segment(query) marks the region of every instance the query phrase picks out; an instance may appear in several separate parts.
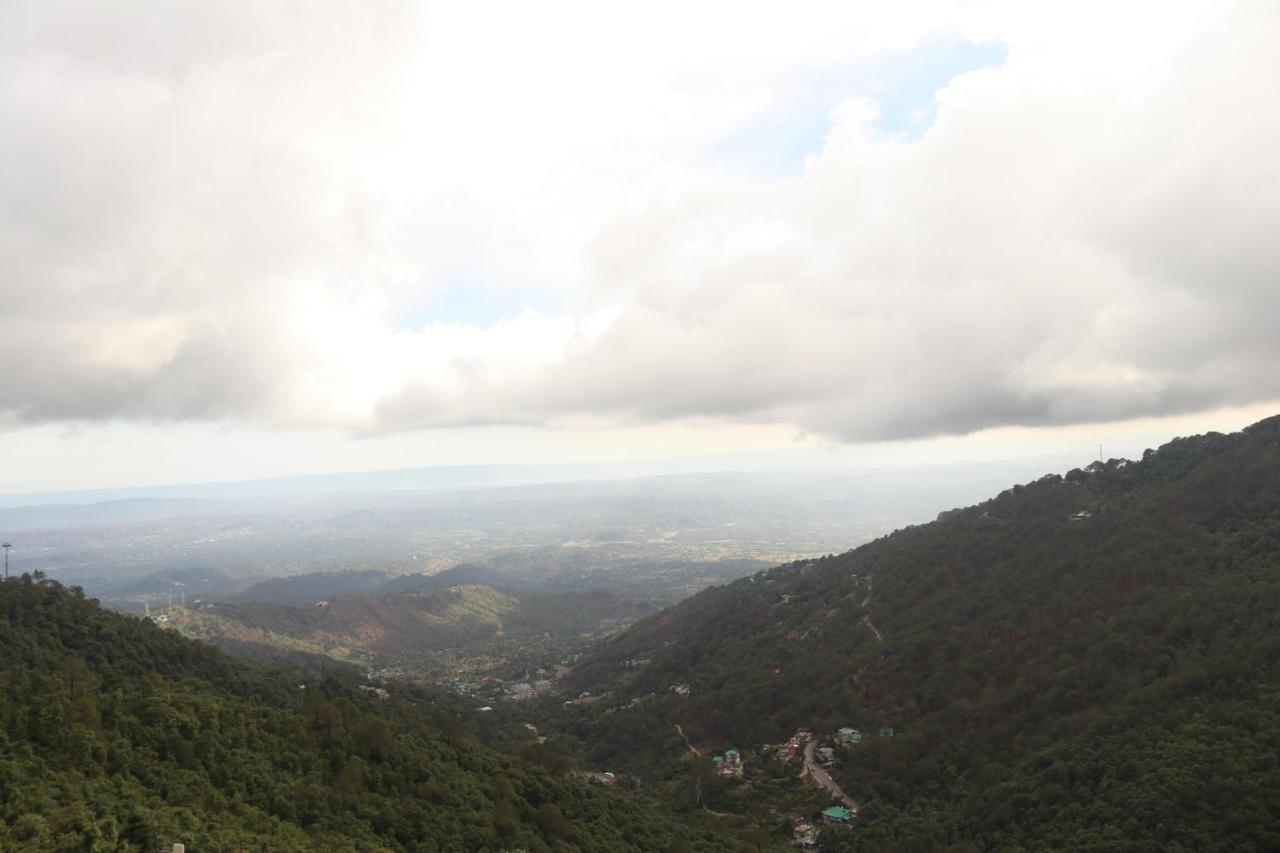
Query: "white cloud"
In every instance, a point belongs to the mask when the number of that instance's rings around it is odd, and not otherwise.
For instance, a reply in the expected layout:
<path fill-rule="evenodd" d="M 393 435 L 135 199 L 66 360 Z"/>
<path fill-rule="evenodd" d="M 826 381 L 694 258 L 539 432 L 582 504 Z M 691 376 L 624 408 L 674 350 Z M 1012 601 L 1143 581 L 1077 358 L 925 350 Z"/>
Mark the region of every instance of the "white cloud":
<path fill-rule="evenodd" d="M 379 431 L 484 424 L 640 423 L 701 416 L 790 424 L 816 434 L 859 440 L 1164 414 L 1276 398 L 1280 256 L 1269 233 L 1280 212 L 1280 103 L 1271 94 L 1280 17 L 1268 4 L 924 4 L 676 5 L 608 8 L 605 4 L 413 5 L 114 4 L 109 11 L 45 2 L 6 5 L 0 22 L 0 240 L 0 361 L 0 403 L 14 422 L 175 419 Z M 868 93 L 850 90 L 830 104 L 830 134 L 794 180 L 726 171 L 707 159 L 718 144 L 785 110 L 813 78 L 946 38 L 1004 42 L 1004 65 L 959 76 L 937 95 L 936 123 L 916 142 L 878 134 Z M 528 310 L 493 325 L 403 324 L 461 276 L 490 288 L 553 291 L 563 313 Z"/>

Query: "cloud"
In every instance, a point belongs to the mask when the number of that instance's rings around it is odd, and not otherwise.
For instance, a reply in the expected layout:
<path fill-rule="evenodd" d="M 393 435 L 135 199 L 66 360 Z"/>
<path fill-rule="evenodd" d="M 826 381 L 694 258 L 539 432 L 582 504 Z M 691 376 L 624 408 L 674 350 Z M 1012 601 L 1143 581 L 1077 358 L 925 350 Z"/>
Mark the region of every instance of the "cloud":
<path fill-rule="evenodd" d="M 0 385 L 0 409 L 10 421 L 185 420 L 384 431 L 486 424 L 646 423 L 696 417 L 795 425 L 799 430 L 851 441 L 961 433 L 992 426 L 1064 424 L 1173 413 L 1279 398 L 1280 254 L 1270 233 L 1280 211 L 1280 104 L 1271 93 L 1280 16 L 1265 3 L 1055 7 L 930 3 L 894 11 L 808 6 L 787 14 L 747 6 L 646 8 L 643 15 L 586 4 L 497 11 L 472 4 L 291 7 L 286 4 L 124 5 L 99 13 L 53 3 L 16 3 L 0 15 L 0 195 Z M 874 96 L 913 49 L 957 42 L 1004 45 L 1003 63 L 958 75 L 934 95 L 933 123 L 916 138 L 884 132 Z M 813 100 L 816 80 L 830 92 L 828 134 L 795 175 L 749 168 L 774 156 L 719 156 Z M 525 311 L 456 317 L 460 281 L 507 305 L 511 294 L 548 294 Z"/>

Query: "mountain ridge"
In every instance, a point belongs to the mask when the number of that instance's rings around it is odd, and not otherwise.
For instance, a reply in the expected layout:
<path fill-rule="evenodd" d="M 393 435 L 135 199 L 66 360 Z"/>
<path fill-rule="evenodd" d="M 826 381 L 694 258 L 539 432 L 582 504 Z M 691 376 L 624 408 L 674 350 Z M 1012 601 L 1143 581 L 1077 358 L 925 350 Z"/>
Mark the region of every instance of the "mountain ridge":
<path fill-rule="evenodd" d="M 616 696 L 622 707 L 576 706 L 561 715 L 562 725 L 589 746 L 591 757 L 675 779 L 690 770 L 663 757 L 681 752 L 673 726 L 710 750 L 781 741 L 800 726 L 828 734 L 850 724 L 868 732 L 889 731 L 832 772 L 865 806 L 857 827 L 860 843 L 880 845 L 972 843 L 979 848 L 1166 849 L 1259 849 L 1279 846 L 1280 769 L 1261 759 L 1228 766 L 1213 755 L 1211 731 L 1253 757 L 1280 746 L 1280 718 L 1272 709 L 1280 678 L 1280 416 L 1234 434 L 1175 439 L 1137 461 L 1109 460 L 1014 487 L 982 503 L 944 513 L 936 522 L 906 527 L 845 554 L 780 566 L 701 593 L 613 637 L 574 669 L 573 689 Z M 1117 767 L 1098 760 L 1097 749 L 1117 756 Z M 688 696 L 672 693 L 673 683 L 688 686 Z M 1142 786 L 1165 794 L 1153 801 Z"/>

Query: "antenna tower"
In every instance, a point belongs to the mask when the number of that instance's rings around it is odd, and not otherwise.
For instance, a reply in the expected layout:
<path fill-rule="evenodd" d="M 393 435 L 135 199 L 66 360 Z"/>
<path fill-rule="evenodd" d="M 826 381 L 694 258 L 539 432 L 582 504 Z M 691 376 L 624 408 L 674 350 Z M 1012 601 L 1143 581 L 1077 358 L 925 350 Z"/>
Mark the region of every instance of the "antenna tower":
<path fill-rule="evenodd" d="M 9 575 L 9 552 L 11 547 L 11 543 L 5 542 L 0 544 L 4 551 L 4 580 L 8 581 Z"/>

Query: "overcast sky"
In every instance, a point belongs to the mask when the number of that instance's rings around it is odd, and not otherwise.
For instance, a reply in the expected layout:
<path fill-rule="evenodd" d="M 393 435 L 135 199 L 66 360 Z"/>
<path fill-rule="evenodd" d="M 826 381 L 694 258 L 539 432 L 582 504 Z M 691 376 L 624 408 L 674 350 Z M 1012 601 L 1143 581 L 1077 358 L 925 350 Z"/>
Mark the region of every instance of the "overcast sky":
<path fill-rule="evenodd" d="M 1073 450 L 1104 438 L 1227 429 L 1280 409 L 1280 97 L 1280 7 L 1273 3 L 716 3 L 74 2 L 10 0 L 0 17 L 0 492 L 464 462 L 560 461 L 834 446 L 864 459 Z"/>

